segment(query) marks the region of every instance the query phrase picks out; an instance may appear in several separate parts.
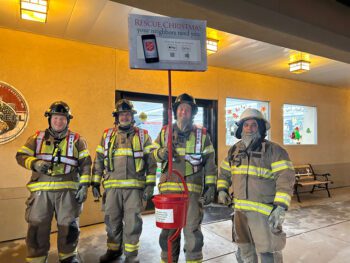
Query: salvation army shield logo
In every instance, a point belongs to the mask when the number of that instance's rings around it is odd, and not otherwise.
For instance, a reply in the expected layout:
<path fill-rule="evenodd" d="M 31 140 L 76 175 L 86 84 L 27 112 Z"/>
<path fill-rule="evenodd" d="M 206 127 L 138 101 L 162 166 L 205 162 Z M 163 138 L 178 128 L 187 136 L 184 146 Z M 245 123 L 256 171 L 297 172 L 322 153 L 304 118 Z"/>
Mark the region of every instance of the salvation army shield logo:
<path fill-rule="evenodd" d="M 29 116 L 29 110 L 28 105 L 24 98 L 22 94 L 12 86 L 4 82 L 0 81 L 0 144 L 6 143 L 14 139 L 20 135 L 24 130 L 28 122 Z"/>

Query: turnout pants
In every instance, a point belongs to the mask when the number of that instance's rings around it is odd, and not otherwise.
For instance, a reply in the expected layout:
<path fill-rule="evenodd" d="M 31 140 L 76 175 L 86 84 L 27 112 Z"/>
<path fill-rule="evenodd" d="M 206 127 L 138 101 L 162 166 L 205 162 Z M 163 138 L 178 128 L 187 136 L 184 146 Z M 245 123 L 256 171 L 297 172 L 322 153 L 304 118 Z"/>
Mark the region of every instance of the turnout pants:
<path fill-rule="evenodd" d="M 203 204 L 199 199 L 201 194 L 189 192 L 189 205 L 187 213 L 187 218 L 186 225 L 183 230 L 185 241 L 184 249 L 186 256 L 186 262 L 191 261 L 191 263 L 202 262 L 203 254 L 202 256 L 203 239 L 203 235 L 201 231 L 201 224 L 203 217 Z M 160 246 L 162 250 L 161 254 L 161 258 L 162 262 L 167 262 L 167 254 L 168 250 L 167 241 L 170 236 L 174 234 L 176 230 L 172 230 L 162 229 L 159 239 Z M 172 242 L 172 252 L 173 262 L 177 262 L 179 257 L 180 247 L 181 233 L 178 238 Z"/>
<path fill-rule="evenodd" d="M 283 262 L 281 250 L 285 247 L 286 241 L 286 235 L 283 231 L 281 225 L 276 229 L 271 229 L 268 223 L 268 216 L 255 212 L 239 211 L 235 210 L 234 219 L 233 223 L 234 227 L 235 242 L 237 243 L 239 249 L 236 254 L 238 262 L 251 263 L 258 263 L 258 258 L 257 253 L 260 255 L 261 263 L 281 263 Z"/>
<path fill-rule="evenodd" d="M 142 222 L 141 213 L 143 209 L 142 197 L 143 191 L 140 189 L 130 189 L 112 188 L 105 191 L 105 220 L 107 235 L 107 247 L 111 250 L 118 251 L 122 249 L 123 241 L 124 239 L 124 254 L 127 256 L 137 256 L 139 248 L 139 240 L 142 230 Z"/>
<path fill-rule="evenodd" d="M 31 194 L 26 203 L 27 207 L 25 215 L 25 218 L 28 223 L 28 231 L 26 239 L 27 251 L 27 255 L 26 262 L 38 263 L 42 263 L 46 262 L 50 244 L 51 223 L 54 213 L 57 222 L 58 232 L 57 240 L 59 256 L 59 260 L 63 260 L 77 254 L 77 249 L 79 234 L 79 216 L 83 205 L 77 203 L 75 199 L 76 190 L 65 190 L 63 191 L 39 191 L 31 193 Z"/>

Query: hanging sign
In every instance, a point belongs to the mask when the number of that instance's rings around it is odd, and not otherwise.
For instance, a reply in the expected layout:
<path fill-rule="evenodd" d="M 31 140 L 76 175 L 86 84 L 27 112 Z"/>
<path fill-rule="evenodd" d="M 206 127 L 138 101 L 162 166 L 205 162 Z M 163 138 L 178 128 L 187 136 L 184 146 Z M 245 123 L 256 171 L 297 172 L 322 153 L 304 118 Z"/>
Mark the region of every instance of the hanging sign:
<path fill-rule="evenodd" d="M 29 110 L 28 105 L 24 98 L 22 94 L 12 86 L 4 82 L 0 81 L 0 144 L 4 144 L 13 140 L 21 134 L 24 130 L 28 122 L 29 116 Z"/>
<path fill-rule="evenodd" d="M 203 71 L 207 70 L 206 35 L 206 21 L 185 19 L 166 17 L 130 14 L 128 26 L 129 32 L 129 54 L 130 68 L 137 69 L 170 70 L 199 71 Z"/>

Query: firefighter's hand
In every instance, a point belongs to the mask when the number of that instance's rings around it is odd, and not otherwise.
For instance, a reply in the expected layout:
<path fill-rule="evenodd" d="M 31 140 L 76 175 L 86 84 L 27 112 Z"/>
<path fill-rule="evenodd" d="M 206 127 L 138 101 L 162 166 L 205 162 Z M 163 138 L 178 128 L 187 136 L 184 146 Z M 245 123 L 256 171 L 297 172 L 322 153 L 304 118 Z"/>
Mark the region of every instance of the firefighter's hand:
<path fill-rule="evenodd" d="M 76 194 L 75 198 L 78 203 L 81 204 L 87 199 L 87 196 L 88 186 L 82 185 L 83 186 L 79 186 L 79 188 Z"/>
<path fill-rule="evenodd" d="M 216 193 L 215 185 L 210 185 L 204 195 L 204 205 L 207 205 L 213 202 L 215 198 L 215 191 Z"/>
<path fill-rule="evenodd" d="M 227 205 L 231 204 L 232 201 L 229 195 L 226 191 L 221 190 L 220 192 L 219 190 L 218 199 L 218 203 L 222 204 Z"/>
<path fill-rule="evenodd" d="M 102 196 L 100 190 L 100 184 L 96 183 L 92 183 L 92 191 L 95 203 L 96 202 L 98 202 L 100 197 Z"/>
<path fill-rule="evenodd" d="M 49 170 L 51 166 L 51 163 L 46 161 L 40 160 L 39 160 L 35 162 L 33 166 L 33 169 L 37 172 L 44 174 L 49 174 Z"/>
<path fill-rule="evenodd" d="M 166 147 L 161 147 L 160 149 L 159 147 L 157 154 L 160 159 L 164 161 L 167 161 L 168 159 L 168 148 Z"/>
<path fill-rule="evenodd" d="M 268 219 L 268 224 L 269 222 L 270 227 L 275 229 L 280 225 L 282 225 L 285 219 L 285 213 L 286 209 L 281 206 L 276 206 L 278 207 L 274 208 L 270 215 Z"/>
<path fill-rule="evenodd" d="M 152 185 L 147 185 L 144 190 L 143 195 L 143 199 L 146 201 L 150 200 L 153 196 L 154 190 L 154 186 Z"/>

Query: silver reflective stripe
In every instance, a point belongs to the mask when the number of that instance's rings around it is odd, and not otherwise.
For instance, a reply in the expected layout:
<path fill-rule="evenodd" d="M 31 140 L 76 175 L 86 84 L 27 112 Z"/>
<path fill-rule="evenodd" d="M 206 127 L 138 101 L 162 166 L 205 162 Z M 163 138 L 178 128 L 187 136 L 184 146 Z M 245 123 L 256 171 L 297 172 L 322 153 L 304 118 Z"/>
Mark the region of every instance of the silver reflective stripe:
<path fill-rule="evenodd" d="M 78 166 L 78 162 L 77 160 L 73 160 L 66 157 L 62 157 L 60 158 L 61 162 L 62 163 L 74 166 Z M 52 159 L 52 154 L 40 154 L 36 156 L 37 158 L 42 160 L 51 161 Z M 54 160 L 54 162 L 56 162 L 58 161 L 58 157 L 56 156 Z"/>
<path fill-rule="evenodd" d="M 108 155 L 108 145 L 110 141 L 111 136 L 114 130 L 113 128 L 112 128 L 108 130 L 105 140 L 104 145 L 104 156 L 107 157 Z"/>
<path fill-rule="evenodd" d="M 201 153 L 201 149 L 202 135 L 202 129 L 200 128 L 196 128 L 196 138 L 195 149 L 195 153 Z"/>
<path fill-rule="evenodd" d="M 189 161 L 192 165 L 200 165 L 202 162 L 202 156 L 199 154 L 186 154 L 185 156 L 185 160 Z"/>
<path fill-rule="evenodd" d="M 40 154 L 41 148 L 43 141 L 43 137 L 44 139 L 45 132 L 41 131 L 38 135 L 36 139 L 36 154 Z"/>
<path fill-rule="evenodd" d="M 142 158 L 144 155 L 144 153 L 142 152 L 134 152 L 134 157 L 137 158 Z"/>
<path fill-rule="evenodd" d="M 75 133 L 70 133 L 68 139 L 67 151 L 67 155 L 65 156 L 72 157 L 73 157 L 74 153 L 74 143 Z"/>

